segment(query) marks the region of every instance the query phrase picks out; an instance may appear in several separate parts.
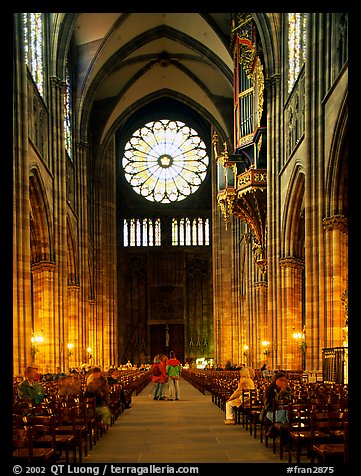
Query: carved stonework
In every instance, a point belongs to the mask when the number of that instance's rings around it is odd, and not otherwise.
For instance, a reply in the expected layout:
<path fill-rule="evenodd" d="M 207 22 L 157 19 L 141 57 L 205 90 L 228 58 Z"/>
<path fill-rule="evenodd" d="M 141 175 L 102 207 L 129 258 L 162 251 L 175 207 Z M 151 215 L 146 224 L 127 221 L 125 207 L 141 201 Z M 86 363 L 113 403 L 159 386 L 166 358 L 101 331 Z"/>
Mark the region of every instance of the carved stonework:
<path fill-rule="evenodd" d="M 305 81 L 304 70 L 293 90 L 285 109 L 285 123 L 288 127 L 285 127 L 285 162 L 287 160 L 301 140 L 305 129 L 305 105 L 304 101 L 305 95 Z"/>
<path fill-rule="evenodd" d="M 342 232 L 347 233 L 348 231 L 348 218 L 342 215 L 332 215 L 334 216 L 324 218 L 322 221 L 324 230 L 327 231 L 331 231 L 335 229 L 337 229 L 341 231 Z"/>
<path fill-rule="evenodd" d="M 279 264 L 281 268 L 291 268 L 295 269 L 304 268 L 305 265 L 304 260 L 298 258 L 292 257 L 287 257 L 279 259 Z"/>
<path fill-rule="evenodd" d="M 254 282 L 254 288 L 258 289 L 261 288 L 267 288 L 268 286 L 268 282 L 266 281 L 256 281 L 258 282 Z"/>
<path fill-rule="evenodd" d="M 45 271 L 50 271 L 54 272 L 55 270 L 55 263 L 46 261 L 41 261 L 43 262 L 39 262 L 32 264 L 31 269 L 31 270 L 33 273 L 37 273 Z"/>

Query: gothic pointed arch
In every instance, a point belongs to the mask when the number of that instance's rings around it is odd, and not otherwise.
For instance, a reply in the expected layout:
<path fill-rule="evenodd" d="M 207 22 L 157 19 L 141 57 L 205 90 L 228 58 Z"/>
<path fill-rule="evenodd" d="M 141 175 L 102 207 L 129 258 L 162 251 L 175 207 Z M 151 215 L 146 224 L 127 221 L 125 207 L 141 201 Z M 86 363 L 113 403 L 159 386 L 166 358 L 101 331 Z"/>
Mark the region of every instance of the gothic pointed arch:
<path fill-rule="evenodd" d="M 348 144 L 347 140 L 348 126 L 347 101 L 347 96 L 346 94 L 340 109 L 330 150 L 327 173 L 326 184 L 326 204 L 325 217 L 337 215 L 347 216 L 348 212 Z"/>
<path fill-rule="evenodd" d="M 53 239 L 52 235 L 51 216 L 45 189 L 41 176 L 37 168 L 33 168 L 30 173 L 29 182 L 30 215 L 31 243 L 31 258 L 32 264 L 45 261 L 52 261 Z"/>
<path fill-rule="evenodd" d="M 304 259 L 305 227 L 304 202 L 305 182 L 305 178 L 300 166 L 296 166 L 293 174 L 289 182 L 287 197 L 285 201 L 285 209 L 283 219 L 283 237 L 282 244 L 284 248 L 283 255 L 285 257 L 292 257 L 300 259 Z"/>

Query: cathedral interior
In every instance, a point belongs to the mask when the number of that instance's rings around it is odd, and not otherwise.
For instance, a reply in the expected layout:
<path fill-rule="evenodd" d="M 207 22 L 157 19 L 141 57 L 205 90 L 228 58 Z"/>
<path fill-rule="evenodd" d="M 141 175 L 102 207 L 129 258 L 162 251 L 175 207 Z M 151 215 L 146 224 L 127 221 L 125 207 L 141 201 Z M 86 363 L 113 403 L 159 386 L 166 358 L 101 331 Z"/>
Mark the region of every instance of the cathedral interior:
<path fill-rule="evenodd" d="M 130 361 L 137 365 L 152 362 L 155 354 L 173 350 L 182 362 L 196 362 L 200 358 L 224 367 L 227 362 L 259 368 L 266 362 L 274 368 L 327 373 L 329 380 L 347 382 L 348 361 L 348 13 L 14 13 L 13 18 L 13 373 L 22 374 L 27 365 L 34 364 L 43 372 L 79 367 L 85 363 L 105 368 Z"/>

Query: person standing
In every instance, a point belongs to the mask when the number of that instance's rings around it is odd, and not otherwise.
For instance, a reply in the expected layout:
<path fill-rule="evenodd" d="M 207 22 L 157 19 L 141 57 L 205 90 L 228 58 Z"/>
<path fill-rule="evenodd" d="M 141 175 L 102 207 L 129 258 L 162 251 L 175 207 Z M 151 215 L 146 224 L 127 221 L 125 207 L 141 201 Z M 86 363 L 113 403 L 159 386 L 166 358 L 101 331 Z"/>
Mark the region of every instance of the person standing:
<path fill-rule="evenodd" d="M 152 366 L 152 371 L 153 375 L 152 377 L 152 381 L 155 385 L 154 390 L 154 400 L 165 400 L 166 398 L 164 394 L 164 389 L 168 379 L 166 371 L 166 367 L 165 363 L 168 358 L 163 354 L 159 354 L 154 357 L 154 360 Z"/>
<path fill-rule="evenodd" d="M 180 361 L 177 359 L 174 351 L 170 351 L 170 357 L 166 363 L 166 370 L 168 377 L 168 384 L 169 400 L 179 400 L 180 394 L 180 388 L 179 381 L 182 368 Z"/>

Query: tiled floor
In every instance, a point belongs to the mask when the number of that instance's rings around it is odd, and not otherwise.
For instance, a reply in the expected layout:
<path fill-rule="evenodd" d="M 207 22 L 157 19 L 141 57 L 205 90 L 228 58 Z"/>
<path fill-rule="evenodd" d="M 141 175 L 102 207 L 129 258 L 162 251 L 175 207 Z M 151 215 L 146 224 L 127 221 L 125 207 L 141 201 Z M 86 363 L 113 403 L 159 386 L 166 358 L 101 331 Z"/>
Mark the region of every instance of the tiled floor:
<path fill-rule="evenodd" d="M 149 395 L 150 385 L 143 390 L 138 396 L 132 395 L 132 407 L 124 412 L 102 437 L 84 459 L 84 463 L 213 463 L 280 463 L 279 455 L 272 453 L 271 445 L 267 448 L 251 435 L 240 425 L 224 425 L 224 413 L 212 402 L 210 394 L 203 395 L 186 381 L 181 379 L 181 397 L 179 401 L 155 401 Z"/>

